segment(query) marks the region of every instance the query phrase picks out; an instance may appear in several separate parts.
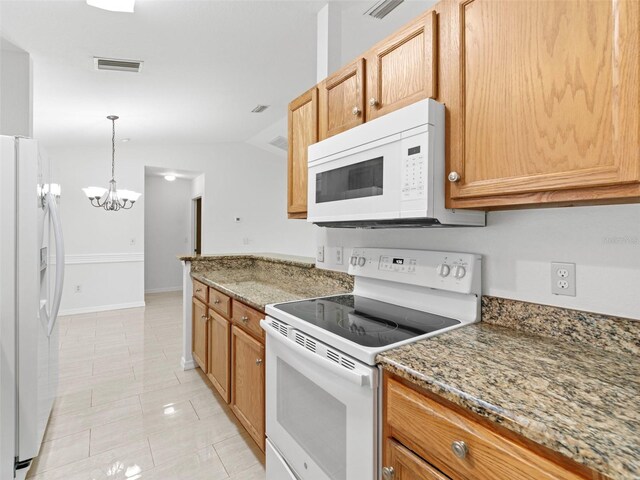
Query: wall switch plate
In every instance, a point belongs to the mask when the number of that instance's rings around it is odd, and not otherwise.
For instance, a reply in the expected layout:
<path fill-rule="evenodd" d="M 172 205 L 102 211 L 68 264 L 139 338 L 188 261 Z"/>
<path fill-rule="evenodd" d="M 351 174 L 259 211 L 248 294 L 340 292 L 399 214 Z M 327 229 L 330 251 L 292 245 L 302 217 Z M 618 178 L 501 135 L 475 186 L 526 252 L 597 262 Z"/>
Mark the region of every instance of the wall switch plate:
<path fill-rule="evenodd" d="M 559 263 L 553 262 L 551 265 L 551 293 L 557 295 L 572 296 L 576 297 L 576 266 L 572 263 Z"/>
<path fill-rule="evenodd" d="M 343 263 L 343 247 L 336 247 L 334 252 L 334 260 L 335 264 L 340 265 L 344 264 Z"/>
<path fill-rule="evenodd" d="M 319 262 L 323 263 L 324 261 L 324 246 L 318 246 L 317 249 L 316 257 L 316 261 Z"/>

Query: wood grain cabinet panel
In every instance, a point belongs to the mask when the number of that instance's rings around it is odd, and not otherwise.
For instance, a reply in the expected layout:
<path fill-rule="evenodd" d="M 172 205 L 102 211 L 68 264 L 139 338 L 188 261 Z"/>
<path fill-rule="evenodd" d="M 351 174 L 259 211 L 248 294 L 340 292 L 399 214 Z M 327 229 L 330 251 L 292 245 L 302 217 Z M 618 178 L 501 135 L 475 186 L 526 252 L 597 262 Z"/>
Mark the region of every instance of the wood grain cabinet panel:
<path fill-rule="evenodd" d="M 289 218 L 307 218 L 307 171 L 308 167 L 307 158 L 307 149 L 309 145 L 318 142 L 318 97 L 317 88 L 313 87 L 289 104 L 288 113 L 288 202 L 287 209 Z"/>
<path fill-rule="evenodd" d="M 207 353 L 208 331 L 208 314 L 206 305 L 195 297 L 192 298 L 192 354 L 194 359 L 205 374 L 207 371 Z"/>
<path fill-rule="evenodd" d="M 636 0 L 587 1 L 583 0 L 457 0 L 449 3 L 449 36 L 443 56 L 447 61 L 443 77 L 444 99 L 450 114 L 448 145 L 449 170 L 459 173 L 460 181 L 450 184 L 450 207 L 479 207 L 580 200 L 604 197 L 640 196 L 640 27 L 640 3 Z M 597 187 L 609 187 L 600 195 L 596 194 Z"/>
<path fill-rule="evenodd" d="M 202 283 L 195 280 L 193 280 L 193 295 L 206 304 L 208 301 L 208 287 Z"/>
<path fill-rule="evenodd" d="M 395 439 L 453 479 L 478 480 L 576 480 L 585 478 L 564 468 L 533 451 L 452 410 L 393 379 L 386 378 L 386 431 L 388 436 Z M 456 442 L 459 446 L 456 455 Z M 386 452 L 387 457 L 393 453 Z"/>
<path fill-rule="evenodd" d="M 233 313 L 232 320 L 235 325 L 237 325 L 260 339 L 264 339 L 265 334 L 264 330 L 260 327 L 260 320 L 265 318 L 265 314 L 233 299 Z"/>
<path fill-rule="evenodd" d="M 228 320 L 211 309 L 209 309 L 208 340 L 208 363 L 207 376 L 216 389 L 224 400 L 228 403 L 230 402 L 230 346 L 231 324 Z"/>
<path fill-rule="evenodd" d="M 367 79 L 366 98 L 366 119 L 369 121 L 385 114 L 426 98 L 436 98 L 437 94 L 438 36 L 437 15 L 435 11 L 429 11 L 377 45 L 366 54 Z"/>
<path fill-rule="evenodd" d="M 221 315 L 228 317 L 231 315 L 231 298 L 228 296 L 215 289 L 210 287 L 209 290 L 209 304 L 211 308 Z"/>
<path fill-rule="evenodd" d="M 386 457 L 385 468 L 389 472 L 386 476 L 390 476 L 395 480 L 450 480 L 449 478 L 409 450 L 397 442 L 392 440 L 387 440 L 386 445 Z"/>
<path fill-rule="evenodd" d="M 232 328 L 232 384 L 231 407 L 237 417 L 263 451 L 265 447 L 265 373 L 264 364 L 265 352 L 264 345 L 235 325 Z"/>
<path fill-rule="evenodd" d="M 365 121 L 364 104 L 364 84 L 365 80 L 364 59 L 360 58 L 344 67 L 327 78 L 319 84 L 319 119 L 320 141 L 361 124 Z"/>

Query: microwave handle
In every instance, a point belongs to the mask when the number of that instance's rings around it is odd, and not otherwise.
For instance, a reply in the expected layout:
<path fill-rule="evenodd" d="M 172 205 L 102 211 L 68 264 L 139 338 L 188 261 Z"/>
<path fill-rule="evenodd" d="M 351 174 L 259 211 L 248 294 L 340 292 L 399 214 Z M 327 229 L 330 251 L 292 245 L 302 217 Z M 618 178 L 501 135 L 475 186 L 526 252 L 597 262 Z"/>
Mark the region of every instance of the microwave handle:
<path fill-rule="evenodd" d="M 315 364 L 319 367 L 329 371 L 346 380 L 359 386 L 363 386 L 367 385 L 371 387 L 375 387 L 373 380 L 370 376 L 352 371 L 332 362 L 321 356 L 311 352 L 294 342 L 287 339 L 273 329 L 268 322 L 263 319 L 259 321 L 261 326 L 265 331 L 269 339 L 277 342 L 301 356 Z"/>

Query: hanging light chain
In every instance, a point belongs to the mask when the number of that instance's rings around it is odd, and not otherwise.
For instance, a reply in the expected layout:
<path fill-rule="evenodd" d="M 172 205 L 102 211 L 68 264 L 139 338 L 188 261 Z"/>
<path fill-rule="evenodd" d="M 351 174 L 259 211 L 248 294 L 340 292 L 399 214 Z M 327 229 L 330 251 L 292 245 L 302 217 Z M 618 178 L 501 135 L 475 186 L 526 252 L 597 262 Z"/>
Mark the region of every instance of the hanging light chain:
<path fill-rule="evenodd" d="M 116 179 L 115 178 L 115 119 L 118 117 L 113 117 L 111 118 L 112 122 L 112 180 Z"/>

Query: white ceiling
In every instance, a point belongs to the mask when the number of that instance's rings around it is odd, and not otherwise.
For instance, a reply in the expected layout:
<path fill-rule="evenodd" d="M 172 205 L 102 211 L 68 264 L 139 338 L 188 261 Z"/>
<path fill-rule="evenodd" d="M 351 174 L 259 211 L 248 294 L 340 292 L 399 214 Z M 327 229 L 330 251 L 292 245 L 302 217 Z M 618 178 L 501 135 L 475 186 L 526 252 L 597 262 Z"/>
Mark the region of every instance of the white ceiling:
<path fill-rule="evenodd" d="M 87 6 L 84 0 L 0 0 L 0 29 L 2 36 L 30 53 L 34 64 L 34 136 L 48 145 L 70 145 L 103 144 L 110 140 L 110 123 L 105 117 L 110 114 L 120 115 L 115 127 L 118 138 L 128 137 L 134 143 L 202 143 L 244 141 L 283 118 L 289 101 L 316 82 L 316 13 L 327 2 L 293 0 L 287 1 L 137 0 L 135 14 L 109 12 Z M 142 73 L 94 71 L 93 56 L 144 60 Z M 378 29 L 386 35 L 382 21 L 363 17 L 356 29 Z M 345 10 L 365 10 L 374 0 L 340 3 Z M 262 114 L 250 113 L 255 104 L 272 105 Z M 397 8 L 412 15 L 415 6 Z M 402 14 L 393 12 L 384 22 Z"/>

